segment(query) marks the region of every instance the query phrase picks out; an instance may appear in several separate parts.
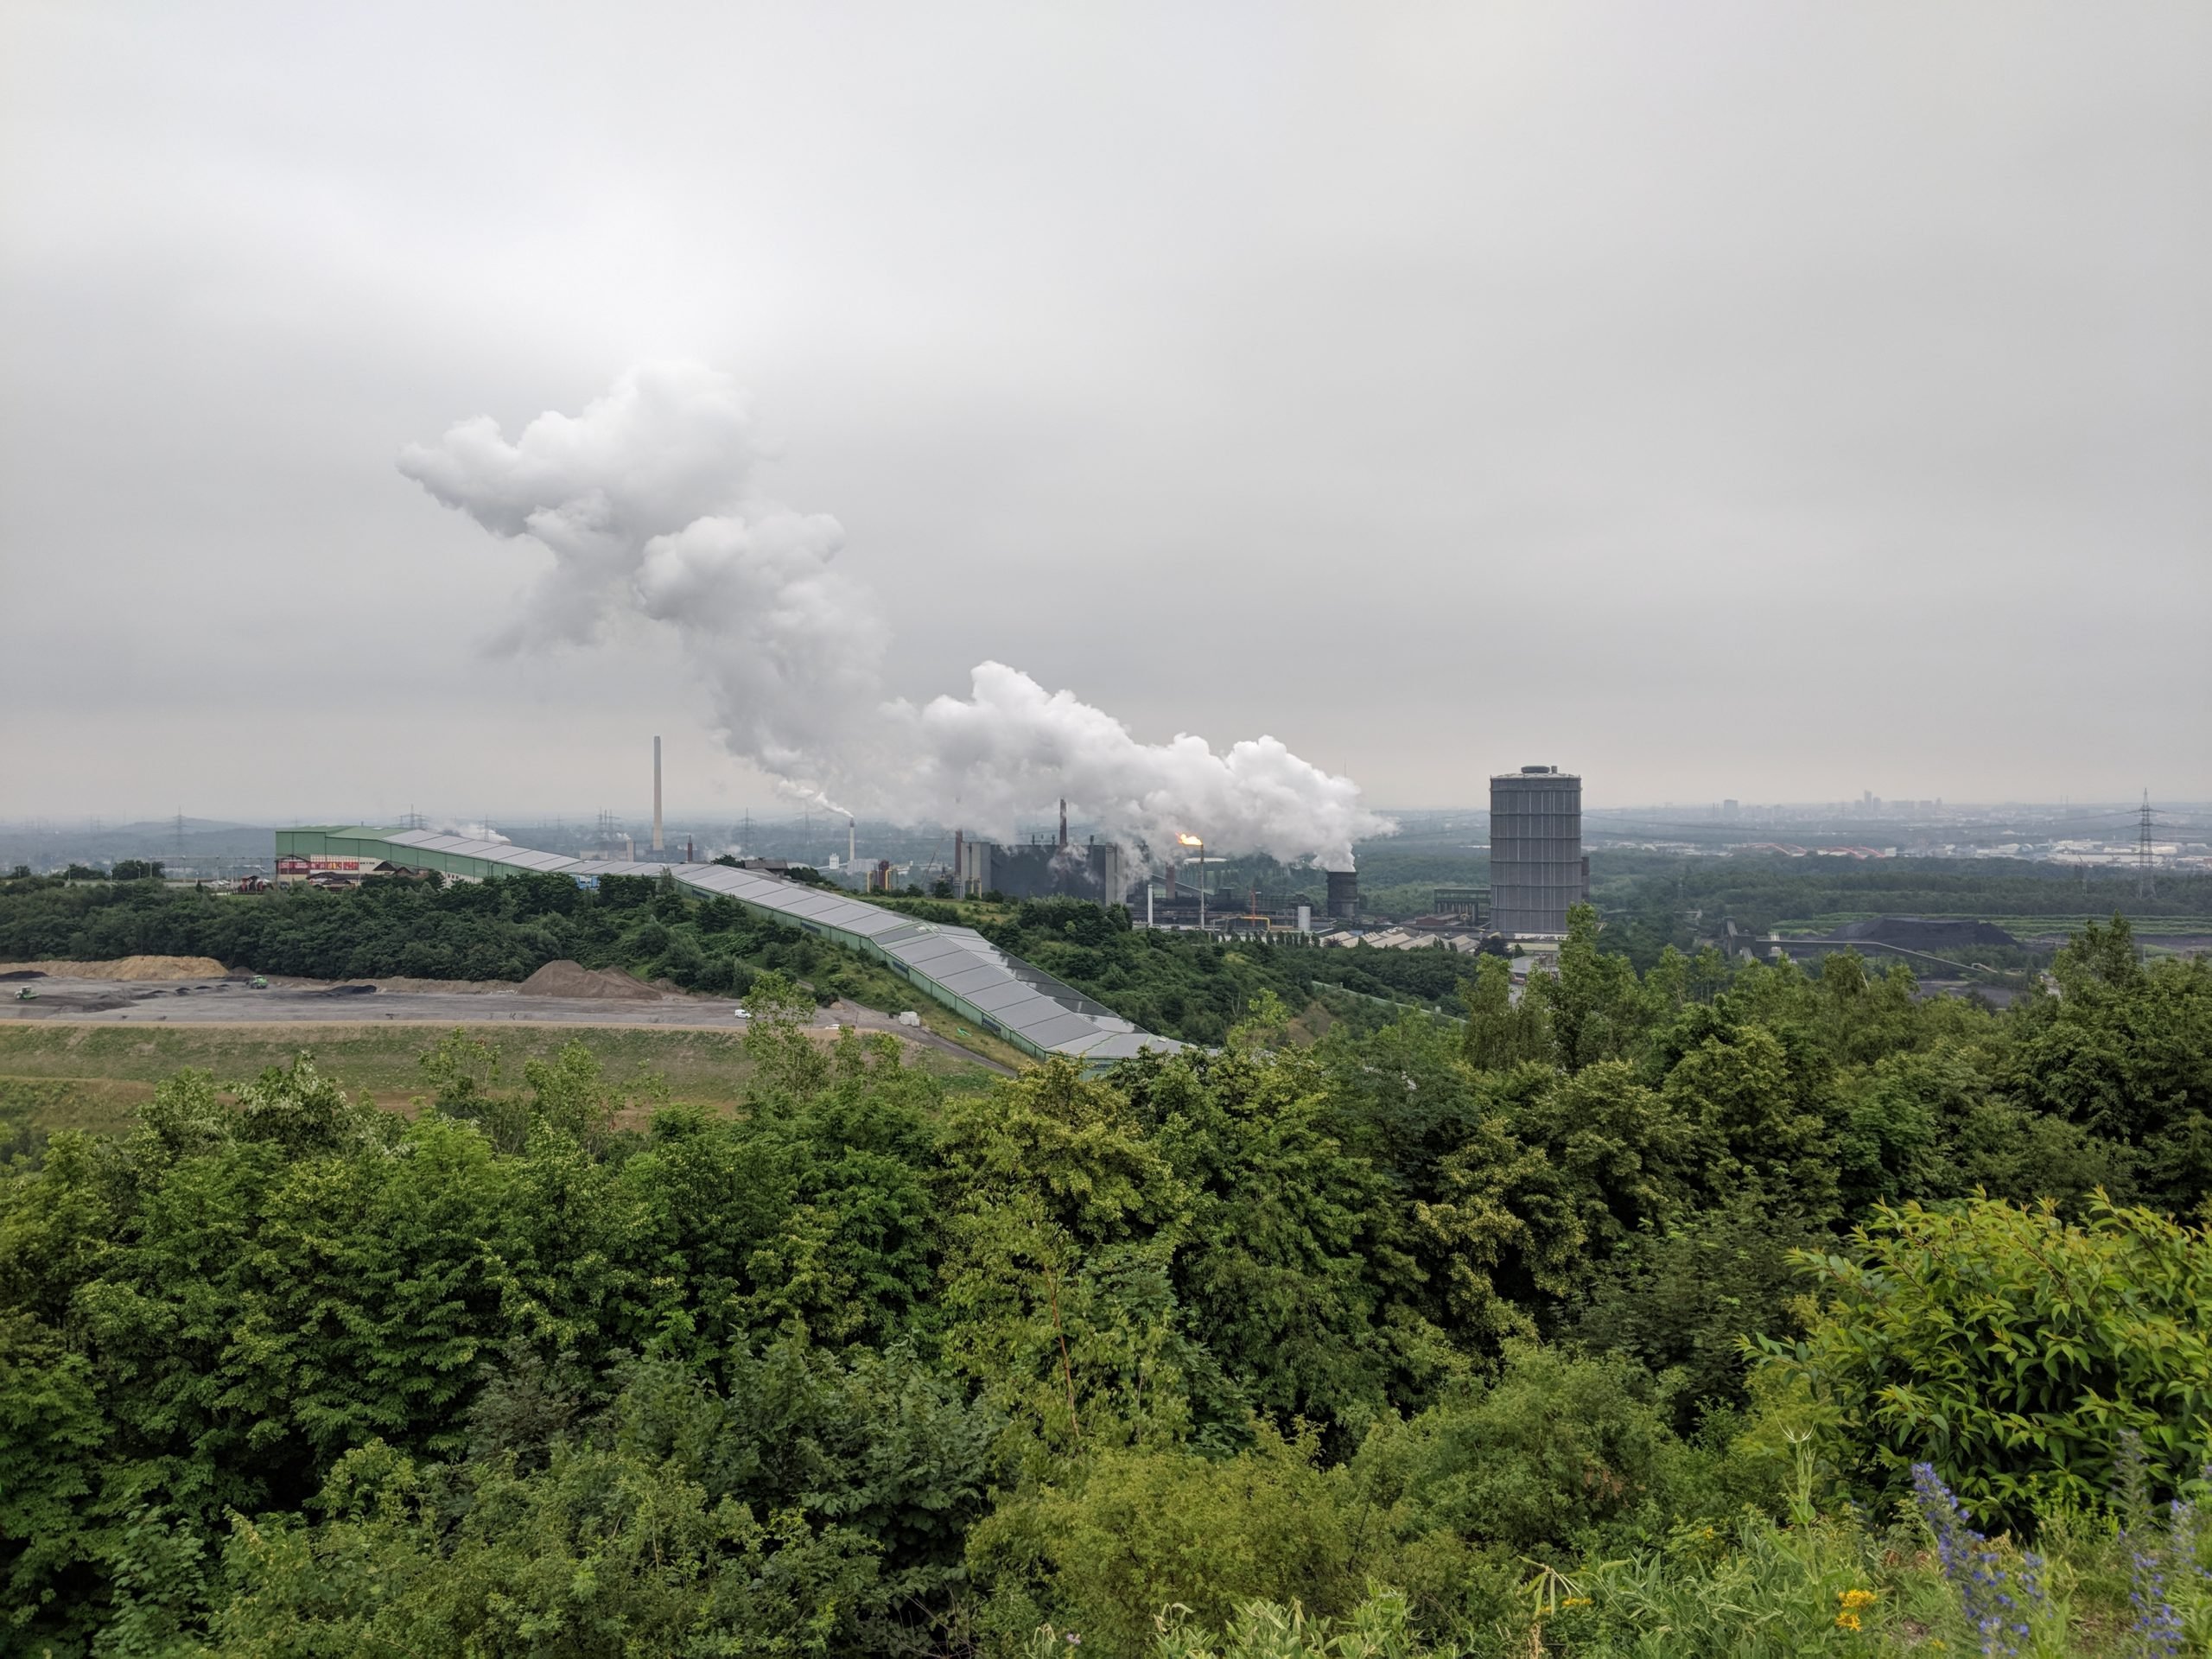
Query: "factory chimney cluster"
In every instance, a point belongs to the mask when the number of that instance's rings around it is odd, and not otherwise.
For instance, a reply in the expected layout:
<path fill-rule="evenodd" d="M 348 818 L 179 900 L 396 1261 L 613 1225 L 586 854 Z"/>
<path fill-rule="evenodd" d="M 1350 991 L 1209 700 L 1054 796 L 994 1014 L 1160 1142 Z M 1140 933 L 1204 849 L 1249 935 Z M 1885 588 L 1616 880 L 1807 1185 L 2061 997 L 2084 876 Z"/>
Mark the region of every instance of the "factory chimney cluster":
<path fill-rule="evenodd" d="M 1589 860 L 1581 849 L 1581 778 L 1548 764 L 1493 775 L 1490 781 L 1491 827 L 1489 915 L 1491 928 L 1506 938 L 1564 938 L 1568 909 L 1590 895 Z M 1060 798 L 1056 843 L 1017 849 L 974 840 L 959 829 L 954 830 L 952 873 L 956 891 L 963 897 L 1002 891 L 1014 897 L 1071 892 L 1109 903 L 1127 888 L 1119 845 L 1090 841 L 1078 869 L 1071 868 L 1067 799 Z M 1325 870 L 1325 915 L 1332 921 L 1357 925 L 1360 909 L 1357 874 L 1349 868 Z M 662 739 L 653 737 L 652 853 L 664 853 Z M 1166 901 L 1172 908 L 1182 901 L 1177 865 L 1164 865 Z M 856 822 L 849 815 L 847 863 L 856 868 Z"/>

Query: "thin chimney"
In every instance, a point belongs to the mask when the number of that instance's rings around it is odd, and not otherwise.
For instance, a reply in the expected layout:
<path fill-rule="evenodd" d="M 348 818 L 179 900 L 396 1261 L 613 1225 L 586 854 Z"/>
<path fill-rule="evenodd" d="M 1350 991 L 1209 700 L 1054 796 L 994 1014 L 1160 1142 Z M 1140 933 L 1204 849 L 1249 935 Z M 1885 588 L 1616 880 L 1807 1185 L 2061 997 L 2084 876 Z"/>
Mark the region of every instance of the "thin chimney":
<path fill-rule="evenodd" d="M 657 734 L 653 740 L 653 825 L 652 848 L 656 854 L 664 850 L 661 737 Z"/>
<path fill-rule="evenodd" d="M 1065 852 L 1069 844 L 1066 801 L 1063 797 L 1058 802 L 1058 848 Z"/>

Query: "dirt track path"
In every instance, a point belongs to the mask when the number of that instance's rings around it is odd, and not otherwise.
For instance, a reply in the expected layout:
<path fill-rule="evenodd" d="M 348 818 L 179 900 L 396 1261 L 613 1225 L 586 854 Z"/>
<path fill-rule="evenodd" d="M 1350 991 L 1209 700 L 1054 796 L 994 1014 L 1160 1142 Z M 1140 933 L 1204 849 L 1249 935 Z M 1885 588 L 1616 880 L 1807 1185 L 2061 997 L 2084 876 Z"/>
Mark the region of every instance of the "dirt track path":
<path fill-rule="evenodd" d="M 155 1025 L 231 1027 L 309 1025 L 454 1027 L 480 1025 L 742 1031 L 734 1000 L 671 995 L 651 1001 L 538 996 L 509 989 L 467 991 L 347 990 L 294 980 L 258 990 L 237 979 L 206 979 L 154 983 L 51 976 L 0 988 L 0 1021 L 94 1025 Z M 888 1015 L 842 1002 L 817 1012 L 812 1028 L 827 1037 L 842 1026 L 888 1033 L 910 1044 L 931 1047 L 984 1069 L 1008 1076 L 1013 1070 L 925 1029 L 902 1026 Z M 22 983 L 39 993 L 32 1001 L 16 1001 L 11 993 Z"/>

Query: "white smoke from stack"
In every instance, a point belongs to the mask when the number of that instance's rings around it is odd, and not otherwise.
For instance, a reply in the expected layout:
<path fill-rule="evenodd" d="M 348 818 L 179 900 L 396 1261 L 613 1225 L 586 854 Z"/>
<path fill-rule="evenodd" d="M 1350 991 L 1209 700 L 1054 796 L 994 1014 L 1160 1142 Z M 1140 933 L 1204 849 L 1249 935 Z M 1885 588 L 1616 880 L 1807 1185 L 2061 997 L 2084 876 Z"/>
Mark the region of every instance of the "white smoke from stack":
<path fill-rule="evenodd" d="M 429 821 L 428 827 L 437 833 L 454 835 L 467 839 L 495 844 L 511 844 L 509 837 L 484 823 L 448 818 L 441 818 Z"/>
<path fill-rule="evenodd" d="M 1242 741 L 1218 753 L 1197 735 L 1143 744 L 1112 715 L 996 661 L 976 667 L 967 698 L 943 695 L 922 705 L 885 696 L 880 672 L 887 633 L 873 598 L 834 568 L 844 531 L 827 515 L 796 513 L 753 493 L 757 441 L 746 399 L 727 375 L 676 363 L 633 369 L 575 417 L 543 413 L 510 443 L 487 416 L 460 423 L 435 444 L 407 446 L 398 459 L 402 472 L 497 535 L 536 538 L 554 557 L 499 645 L 591 641 L 618 613 L 635 613 L 670 626 L 711 686 L 723 741 L 796 797 L 835 812 L 957 823 L 1005 839 L 1040 802 L 1064 794 L 1112 838 L 1162 847 L 1195 826 L 1215 853 L 1260 852 L 1344 865 L 1354 839 L 1389 833 L 1393 825 L 1361 804 L 1356 785 L 1299 758 L 1272 736 Z"/>

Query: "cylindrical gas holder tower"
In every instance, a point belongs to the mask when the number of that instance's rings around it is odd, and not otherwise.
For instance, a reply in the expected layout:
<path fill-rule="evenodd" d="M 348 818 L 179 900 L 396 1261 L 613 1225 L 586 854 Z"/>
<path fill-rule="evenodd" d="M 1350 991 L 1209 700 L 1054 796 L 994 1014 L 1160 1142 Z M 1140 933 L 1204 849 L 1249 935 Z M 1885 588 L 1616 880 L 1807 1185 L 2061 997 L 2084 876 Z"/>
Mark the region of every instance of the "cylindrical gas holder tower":
<path fill-rule="evenodd" d="M 1587 896 L 1580 831 L 1580 777 L 1548 766 L 1524 766 L 1517 772 L 1494 775 L 1491 780 L 1491 911 L 1492 928 L 1507 938 L 1564 935 L 1568 908 Z"/>

